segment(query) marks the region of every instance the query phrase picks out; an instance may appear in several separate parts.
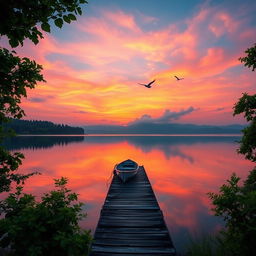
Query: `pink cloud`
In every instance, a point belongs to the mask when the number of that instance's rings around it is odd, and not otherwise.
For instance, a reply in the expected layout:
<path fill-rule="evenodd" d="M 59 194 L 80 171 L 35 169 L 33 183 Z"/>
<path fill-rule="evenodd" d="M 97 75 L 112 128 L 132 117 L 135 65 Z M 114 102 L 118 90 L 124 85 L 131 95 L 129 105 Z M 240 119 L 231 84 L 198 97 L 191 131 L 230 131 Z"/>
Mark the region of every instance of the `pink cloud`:
<path fill-rule="evenodd" d="M 137 25 L 135 21 L 135 17 L 132 15 L 127 14 L 122 11 L 113 12 L 107 11 L 102 13 L 105 15 L 103 16 L 107 18 L 109 18 L 108 19 L 116 24 L 118 24 L 116 25 L 123 28 L 127 28 L 130 30 L 135 32 L 139 32 L 140 30 L 140 29 Z"/>
<path fill-rule="evenodd" d="M 239 22 L 234 19 L 230 14 L 222 12 L 218 12 L 213 16 L 212 21 L 209 25 L 209 29 L 213 32 L 216 37 L 219 37 L 226 34 L 231 34 L 235 32 L 238 28 L 239 24 Z"/>
<path fill-rule="evenodd" d="M 38 46 L 33 46 L 32 43 L 26 42 L 24 47 L 17 50 L 23 55 L 31 57 L 44 66 L 44 74 L 47 81 L 47 85 L 40 86 L 28 95 L 35 98 L 55 95 L 56 99 L 48 101 L 47 111 L 43 110 L 42 117 L 64 118 L 72 123 L 73 117 L 81 123 L 85 121 L 94 122 L 109 119 L 113 122 L 119 122 L 121 115 L 124 124 L 144 114 L 145 110 L 150 110 L 155 117 L 159 117 L 164 109 L 171 109 L 175 111 L 192 105 L 197 108 L 203 109 L 215 109 L 221 106 L 230 108 L 237 99 L 245 86 L 248 91 L 252 90 L 252 83 L 249 78 L 246 83 L 242 82 L 249 73 L 243 70 L 246 74 L 232 73 L 232 68 L 240 65 L 238 58 L 248 46 L 248 41 L 253 41 L 256 35 L 255 31 L 247 25 L 248 21 L 244 19 L 237 20 L 236 14 L 215 8 L 203 7 L 192 17 L 182 23 L 187 26 L 182 31 L 179 27 L 180 23 L 168 24 L 164 28 L 147 31 L 143 28 L 143 23 L 156 22 L 157 18 L 144 16 L 140 13 L 134 14 L 119 11 L 101 10 L 99 17 L 88 17 L 82 18 L 71 27 L 80 37 L 70 38 L 70 40 L 61 41 L 52 35 L 45 35 L 45 39 L 40 42 Z M 203 111 L 186 117 L 179 121 L 202 122 L 212 122 Z M 154 78 L 158 81 L 153 94 L 137 84 Z M 39 103 L 29 101 L 24 103 L 27 113 L 40 112 Z M 223 35 L 232 47 L 215 46 Z M 218 116 L 223 123 L 229 113 L 224 115 L 221 111 L 214 114 L 217 123 Z M 85 65 L 84 69 L 75 68 L 72 64 L 73 59 Z M 185 78 L 182 82 L 177 84 L 174 75 L 184 76 Z M 133 95 L 135 104 L 132 104 L 127 95 Z M 73 113 L 72 117 L 65 116 L 64 112 Z M 49 55 L 56 56 L 56 59 L 48 59 Z M 236 78 L 236 87 L 233 81 L 234 74 Z M 81 111 L 87 112 L 81 116 Z M 232 122 L 232 116 L 228 120 Z M 139 21 L 143 21 L 140 25 Z"/>

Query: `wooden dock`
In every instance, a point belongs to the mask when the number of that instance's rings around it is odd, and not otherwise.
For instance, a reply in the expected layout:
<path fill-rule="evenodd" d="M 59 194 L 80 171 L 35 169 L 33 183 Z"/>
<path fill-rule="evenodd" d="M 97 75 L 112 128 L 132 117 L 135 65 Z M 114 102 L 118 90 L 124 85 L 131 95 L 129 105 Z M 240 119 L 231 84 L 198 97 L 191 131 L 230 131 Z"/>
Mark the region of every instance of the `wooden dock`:
<path fill-rule="evenodd" d="M 175 250 L 161 211 L 150 183 L 142 165 L 136 176 L 126 183 L 122 183 L 118 177 L 114 174 L 108 193 L 101 211 L 100 218 L 94 235 L 94 239 L 91 248 L 90 256 L 123 256 L 127 255 L 142 256 L 171 256 L 176 255 Z"/>

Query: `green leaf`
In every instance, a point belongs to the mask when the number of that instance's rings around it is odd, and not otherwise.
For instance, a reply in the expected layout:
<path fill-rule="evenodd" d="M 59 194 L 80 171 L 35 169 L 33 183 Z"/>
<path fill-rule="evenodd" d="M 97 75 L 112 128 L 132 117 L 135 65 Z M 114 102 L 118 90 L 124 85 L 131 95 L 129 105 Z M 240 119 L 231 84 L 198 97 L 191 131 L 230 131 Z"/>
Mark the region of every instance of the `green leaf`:
<path fill-rule="evenodd" d="M 63 20 L 60 18 L 56 18 L 58 19 L 54 20 L 55 25 L 60 28 L 61 28 L 63 24 Z"/>
<path fill-rule="evenodd" d="M 9 41 L 10 45 L 14 48 L 18 46 L 19 44 L 18 40 L 17 40 L 13 38 L 12 37 Z"/>
<path fill-rule="evenodd" d="M 82 12 L 81 7 L 79 7 L 75 10 L 80 14 L 78 15 L 82 15 Z"/>
<path fill-rule="evenodd" d="M 63 18 L 65 22 L 70 23 L 71 22 L 70 18 L 66 15 L 64 15 Z"/>
<path fill-rule="evenodd" d="M 50 33 L 50 25 L 47 23 L 42 23 L 41 25 L 41 29 L 45 31 Z"/>
<path fill-rule="evenodd" d="M 76 19 L 75 15 L 71 14 L 68 14 L 69 19 L 72 20 L 76 20 Z"/>
<path fill-rule="evenodd" d="M 37 35 L 33 33 L 30 39 L 31 39 L 34 44 L 38 44 L 39 42 Z"/>

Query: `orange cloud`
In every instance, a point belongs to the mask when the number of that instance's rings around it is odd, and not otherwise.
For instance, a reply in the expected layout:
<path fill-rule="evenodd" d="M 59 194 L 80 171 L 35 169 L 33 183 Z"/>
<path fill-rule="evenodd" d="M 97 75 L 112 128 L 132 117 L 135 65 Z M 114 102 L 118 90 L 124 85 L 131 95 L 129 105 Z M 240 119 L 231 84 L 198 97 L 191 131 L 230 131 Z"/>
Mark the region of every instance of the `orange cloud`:
<path fill-rule="evenodd" d="M 217 192 L 224 180 L 228 179 L 234 171 L 244 179 L 248 170 L 254 165 L 236 153 L 237 144 L 221 142 L 204 143 L 200 138 L 194 142 L 190 143 L 185 139 L 175 143 L 175 139 L 165 138 L 170 143 L 160 143 L 151 141 L 150 136 L 145 144 L 141 138 L 122 138 L 111 140 L 111 137 L 99 140 L 95 137 L 86 137 L 84 142 L 76 143 L 71 143 L 65 146 L 58 145 L 42 149 L 23 149 L 22 151 L 25 155 L 25 159 L 20 169 L 21 174 L 39 170 L 42 174 L 31 177 L 25 187 L 26 192 L 31 192 L 39 196 L 53 188 L 53 179 L 63 176 L 69 178 L 69 188 L 79 194 L 79 199 L 86 204 L 85 211 L 89 214 L 85 224 L 94 229 L 97 223 L 97 218 L 106 196 L 114 165 L 128 158 L 133 159 L 145 167 L 148 176 L 167 222 L 171 227 L 176 228 L 184 227 L 190 230 L 204 226 L 200 217 L 211 218 L 209 211 L 211 204 L 205 193 L 210 191 Z"/>
<path fill-rule="evenodd" d="M 159 17 L 148 17 L 144 14 L 121 11 L 100 10 L 101 15 L 92 17 L 83 17 L 77 22 L 64 29 L 71 35 L 69 40 L 59 40 L 57 34 L 47 35 L 36 47 L 27 41 L 24 47 L 17 50 L 20 54 L 33 58 L 44 66 L 44 73 L 47 83 L 30 92 L 28 97 L 37 98 L 46 98 L 40 102 L 24 101 L 23 106 L 28 114 L 28 118 L 36 118 L 77 124 L 100 123 L 104 120 L 111 122 L 126 124 L 139 117 L 150 112 L 154 118 L 159 117 L 165 108 L 176 112 L 191 106 L 202 110 L 183 117 L 180 122 L 223 124 L 235 122 L 231 114 L 233 105 L 244 89 L 244 76 L 249 76 L 237 59 L 248 45 L 249 40 L 254 40 L 256 32 L 252 30 L 245 19 L 237 19 L 236 15 L 225 10 L 204 6 L 193 16 L 182 22 L 183 28 L 180 27 L 181 22 L 170 24 L 160 28 L 156 27 L 148 32 L 142 25 L 153 23 L 157 24 Z M 212 112 L 211 118 L 207 117 L 209 110 L 224 107 L 231 110 L 225 115 L 221 112 Z M 155 86 L 150 90 L 137 84 L 143 83 L 156 79 Z M 248 81 L 245 88 L 249 91 L 253 89 L 252 81 Z M 182 81 L 177 82 L 173 75 L 185 77 Z M 231 70 L 240 66 L 239 72 Z M 231 46 L 226 48 L 227 42 Z M 52 94 L 54 98 L 47 98 Z M 225 38 L 226 42 L 222 43 Z"/>

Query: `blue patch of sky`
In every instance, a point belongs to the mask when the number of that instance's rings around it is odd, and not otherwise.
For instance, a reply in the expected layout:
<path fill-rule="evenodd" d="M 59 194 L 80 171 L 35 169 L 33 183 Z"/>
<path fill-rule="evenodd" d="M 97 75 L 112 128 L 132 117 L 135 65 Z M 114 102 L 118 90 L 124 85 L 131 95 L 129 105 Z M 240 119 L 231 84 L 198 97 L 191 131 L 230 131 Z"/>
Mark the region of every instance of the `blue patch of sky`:
<path fill-rule="evenodd" d="M 232 8 L 236 9 L 239 6 L 252 6 L 250 7 L 255 8 L 256 6 L 256 2 L 253 0 L 221 0 L 211 0 L 209 1 L 208 2 L 209 6 L 217 6 L 222 5 L 224 7 L 228 8 Z"/>
<path fill-rule="evenodd" d="M 234 41 L 233 43 L 232 41 L 227 35 L 223 35 L 221 36 L 214 41 L 212 41 L 210 47 L 218 47 L 223 48 L 228 51 L 235 49 L 237 49 L 237 46 Z"/>
<path fill-rule="evenodd" d="M 224 72 L 226 73 L 233 74 L 233 76 L 238 76 L 245 71 L 244 68 L 244 67 L 239 61 L 238 59 L 237 61 L 237 65 L 235 66 L 233 66 L 229 68 Z"/>
<path fill-rule="evenodd" d="M 206 0 L 204 1 L 203 2 L 203 6 L 206 8 L 213 8 L 217 7 L 218 10 L 234 10 L 234 11 L 238 9 L 238 7 L 241 7 L 241 4 L 244 2 L 248 2 L 252 0 L 244 0 L 246 1 L 238 0 Z"/>
<path fill-rule="evenodd" d="M 203 0 L 188 0 L 184 1 L 176 0 L 163 0 L 159 1 L 151 0 L 132 0 L 128 1 L 124 0 L 91 0 L 88 4 L 82 5 L 83 14 L 82 16 L 86 22 L 86 17 L 100 18 L 102 14 L 101 11 L 106 10 L 115 12 L 120 10 L 128 14 L 132 14 L 136 17 L 136 21 L 144 31 L 149 31 L 161 29 L 172 24 L 178 24 L 179 31 L 182 32 L 187 28 L 186 20 L 192 18 L 195 14 L 199 12 L 202 5 L 210 7 L 217 7 L 224 10 L 228 10 L 233 13 L 234 12 L 241 18 L 246 18 L 250 17 L 249 23 L 253 28 L 256 23 L 256 15 L 254 15 L 256 8 L 256 0 L 214 0 L 209 1 Z M 61 30 L 55 26 L 51 26 L 52 34 L 58 39 L 64 42 L 70 42 L 71 39 L 75 41 L 83 39 L 91 38 L 92 35 L 88 35 L 87 33 L 76 30 L 76 23 L 80 23 L 79 14 L 77 17 L 78 20 L 69 24 L 65 23 Z M 147 16 L 156 18 L 156 21 L 147 24 L 142 22 L 140 14 Z M 246 9 L 246 11 L 242 13 L 241 9 Z"/>
<path fill-rule="evenodd" d="M 97 17 L 99 15 L 99 11 L 104 9 L 116 11 L 116 10 L 120 10 L 126 13 L 132 13 L 136 16 L 139 16 L 140 13 L 146 16 L 153 17 L 158 19 L 156 23 L 149 24 L 145 25 L 144 30 L 150 30 L 159 29 L 166 26 L 168 24 L 179 22 L 184 20 L 192 16 L 199 9 L 199 5 L 205 1 L 199 0 L 188 0 L 184 1 L 176 0 L 163 0 L 159 1 L 151 0 L 132 0 L 128 1 L 122 0 L 95 0 L 90 2 L 88 6 L 83 6 L 84 16 L 88 15 Z"/>
<path fill-rule="evenodd" d="M 61 29 L 55 26 L 53 21 L 50 22 L 51 28 L 51 35 L 53 36 L 59 41 L 63 42 L 78 41 L 81 39 L 81 33 L 76 27 L 76 26 L 79 21 L 79 17 L 80 18 L 78 15 L 77 20 L 78 21 L 73 21 L 73 22 L 69 24 L 65 22 L 64 23 Z M 88 34 L 83 33 L 83 37 L 84 36 Z"/>
<path fill-rule="evenodd" d="M 210 7 L 221 7 L 223 10 L 228 11 L 232 14 L 236 13 L 235 14 L 237 19 L 241 19 L 246 18 L 249 23 L 248 25 L 255 26 L 256 24 L 256 17 L 255 13 L 256 9 L 256 1 L 254 0 L 242 0 L 244 1 L 238 0 L 212 0 L 208 3 Z M 248 19 L 249 17 L 249 21 Z"/>
<path fill-rule="evenodd" d="M 88 70 L 92 67 L 86 63 L 80 62 L 76 59 L 78 58 L 72 56 L 60 54 L 55 53 L 51 53 L 46 56 L 46 59 L 49 61 L 60 61 L 64 62 L 70 66 L 70 67 L 75 69 L 78 70 Z"/>
<path fill-rule="evenodd" d="M 252 27 L 250 28 L 255 29 L 256 23 L 256 1 L 251 1 L 251 3 L 249 4 L 245 4 L 249 1 L 245 1 L 245 3 L 243 2 L 239 8 L 240 12 L 238 12 L 239 18 L 247 21 L 246 23 L 247 27 Z"/>

